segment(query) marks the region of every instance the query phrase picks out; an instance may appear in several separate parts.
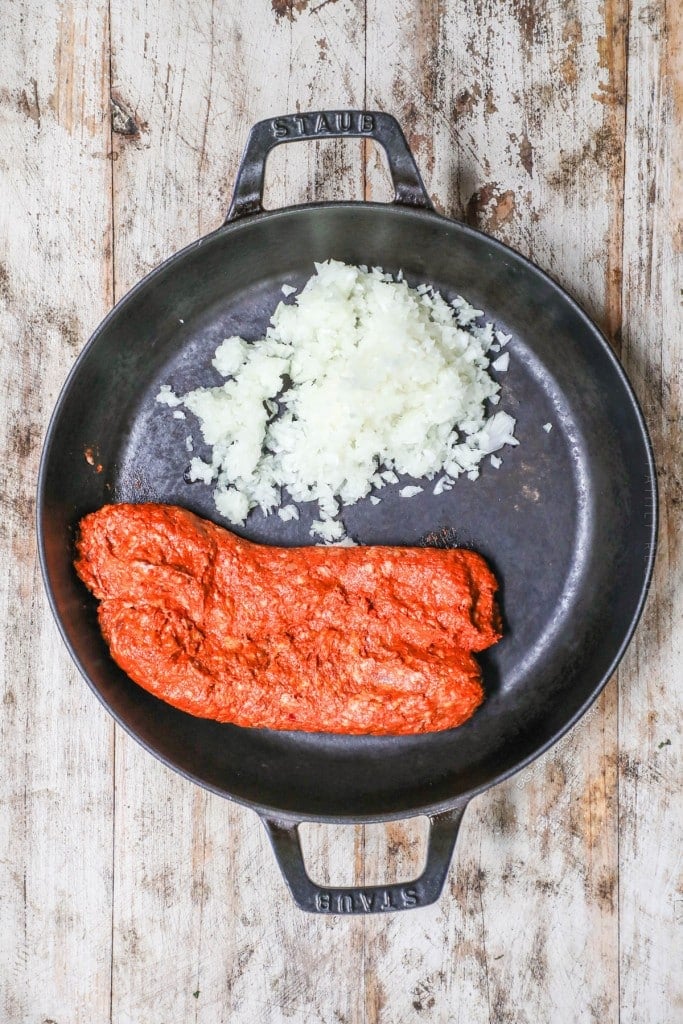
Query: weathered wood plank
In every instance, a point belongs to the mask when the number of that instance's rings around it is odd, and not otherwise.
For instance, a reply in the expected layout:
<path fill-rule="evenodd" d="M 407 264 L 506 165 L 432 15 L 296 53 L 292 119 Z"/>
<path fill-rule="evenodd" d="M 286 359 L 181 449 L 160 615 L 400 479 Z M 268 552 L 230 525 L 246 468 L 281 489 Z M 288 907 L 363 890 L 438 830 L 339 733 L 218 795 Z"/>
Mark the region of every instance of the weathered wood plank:
<path fill-rule="evenodd" d="M 0 447 L 4 455 L 0 467 L 0 607 L 1 637 L 0 792 L 0 1019 L 6 1024 L 53 1020 L 96 1024 L 109 1020 L 112 808 L 111 767 L 112 723 L 76 672 L 52 622 L 37 566 L 34 519 L 36 476 L 41 442 L 57 393 L 78 351 L 111 302 L 110 195 L 107 28 L 107 4 L 77 0 L 45 5 L 27 1 L 6 6 L 0 21 L 2 149 L 0 156 L 0 404 Z"/>
<path fill-rule="evenodd" d="M 362 955 L 360 924 L 302 917 L 291 902 L 260 823 L 254 814 L 202 792 L 160 766 L 126 737 L 118 733 L 116 755 L 115 917 L 112 1020 L 151 1021 L 309 1021 L 313 1005 L 318 1021 L 361 1020 L 362 991 L 347 980 L 359 974 Z M 362 104 L 363 70 L 362 3 L 344 0 L 314 14 L 305 4 L 276 4 L 261 0 L 251 5 L 147 3 L 144 17 L 131 5 L 115 2 L 112 7 L 112 54 L 114 95 L 133 134 L 117 135 L 114 148 L 115 261 L 117 297 L 162 258 L 222 221 L 249 126 L 262 117 L 309 107 Z M 328 189 L 347 196 L 362 195 L 362 149 L 335 144 L 283 146 L 269 165 L 267 199 L 271 206 L 304 200 Z M 306 840 L 311 869 L 320 874 L 329 866 L 336 875 L 351 867 L 363 833 L 355 829 L 334 845 L 322 827 Z"/>
<path fill-rule="evenodd" d="M 629 41 L 629 114 L 627 128 L 624 259 L 624 323 L 623 358 L 645 412 L 653 439 L 660 491 L 660 532 L 654 583 L 641 626 L 620 671 L 619 741 L 620 867 L 620 980 L 622 1021 L 626 1024 L 672 1024 L 683 1015 L 683 987 L 681 983 L 683 900 L 680 872 L 680 853 L 683 842 L 680 808 L 681 665 L 683 661 L 683 496 L 682 491 L 683 441 L 683 142 L 680 128 L 683 116 L 683 12 L 678 4 L 632 2 Z"/>
<path fill-rule="evenodd" d="M 0 603 L 3 702 L 0 735 L 0 1020 L 149 1023 L 166 1020 L 299 1022 L 514 1021 L 674 1022 L 682 1010 L 676 968 L 683 897 L 677 888 L 676 735 L 681 648 L 681 335 L 683 151 L 676 129 L 683 116 L 683 17 L 663 0 L 540 2 L 479 0 L 426 2 L 265 0 L 246 5 L 148 2 L 144 7 L 113 2 L 113 169 L 110 161 L 107 7 L 81 0 L 43 7 L 21 0 L 1 23 L 3 150 L 0 160 L 0 256 L 1 438 L 10 455 L 0 471 L 3 508 Z M 260 117 L 308 107 L 364 105 L 389 109 L 402 118 L 436 204 L 509 242 L 543 265 L 585 304 L 621 351 L 653 431 L 660 472 L 662 524 L 657 575 L 645 619 L 620 673 L 618 762 L 615 681 L 583 722 L 531 769 L 472 804 L 443 899 L 435 908 L 372 920 L 318 919 L 300 914 L 291 903 L 257 816 L 188 785 L 119 733 L 117 739 L 112 952 L 112 726 L 70 665 L 39 589 L 31 517 L 39 444 L 60 384 L 89 331 L 116 297 L 169 253 L 221 222 L 248 126 Z M 310 871 L 322 882 L 378 881 L 417 874 L 424 850 L 425 822 L 363 828 L 310 826 L 304 839 Z M 317 198 L 388 197 L 387 180 L 370 145 L 365 169 L 357 142 L 281 147 L 271 160 L 267 196 L 271 205 Z M 629 114 L 623 160 L 627 25 Z M 112 168 L 115 260 L 110 250 Z"/>
<path fill-rule="evenodd" d="M 368 105 L 396 112 L 403 123 L 437 207 L 487 231 L 531 257 L 567 287 L 616 340 L 620 318 L 620 264 L 624 102 L 625 4 L 575 2 L 560 5 L 493 0 L 387 5 L 376 0 L 368 4 L 367 69 Z M 616 688 L 613 681 L 589 718 L 527 774 L 474 801 L 464 821 L 447 890 L 439 906 L 414 915 L 406 936 L 402 919 L 367 923 L 366 976 L 376 995 L 366 1019 L 386 1022 L 407 1019 L 412 1011 L 423 1021 L 609 1021 L 618 1019 L 617 926 Z M 372 196 L 377 176 L 372 160 L 368 168 L 368 193 Z"/>

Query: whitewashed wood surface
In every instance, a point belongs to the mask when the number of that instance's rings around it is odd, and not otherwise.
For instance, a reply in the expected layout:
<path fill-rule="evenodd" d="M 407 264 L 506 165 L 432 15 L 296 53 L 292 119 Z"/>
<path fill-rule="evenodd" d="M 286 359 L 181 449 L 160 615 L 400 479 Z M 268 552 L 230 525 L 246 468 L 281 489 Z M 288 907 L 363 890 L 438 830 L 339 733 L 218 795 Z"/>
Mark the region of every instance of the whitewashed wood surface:
<path fill-rule="evenodd" d="M 683 85 L 683 8 L 665 0 L 107 0 L 5 0 L 0 17 L 0 433 L 0 631 L 0 1024 L 175 1024 L 181 1022 L 508 1024 L 672 1024 L 683 1020 L 680 765 L 682 647 Z M 652 432 L 659 468 L 661 529 L 655 580 L 645 615 L 621 668 L 582 723 L 532 768 L 474 801 L 467 813 L 444 894 L 435 908 L 357 919 L 303 916 L 290 901 L 256 815 L 206 793 L 165 769 L 117 729 L 76 673 L 52 623 L 37 568 L 33 518 L 38 458 L 48 417 L 70 365 L 105 312 L 146 272 L 181 246 L 220 224 L 249 126 L 263 116 L 326 106 L 384 108 L 400 117 L 438 209 L 482 227 L 534 259 L 572 292 L 606 331 L 631 376 Z M 388 198 L 387 180 L 376 149 L 349 141 L 280 148 L 269 163 L 268 199 L 272 206 L 315 198 Z M 321 882 L 378 881 L 417 872 L 424 847 L 424 821 L 383 826 L 305 828 L 309 867 Z"/>

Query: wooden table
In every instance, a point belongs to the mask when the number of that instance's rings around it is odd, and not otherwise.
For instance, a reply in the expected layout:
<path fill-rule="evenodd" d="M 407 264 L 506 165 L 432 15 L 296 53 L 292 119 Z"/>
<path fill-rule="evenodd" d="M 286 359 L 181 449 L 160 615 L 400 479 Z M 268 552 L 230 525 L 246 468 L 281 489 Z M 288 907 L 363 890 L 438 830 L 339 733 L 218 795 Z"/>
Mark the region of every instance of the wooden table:
<path fill-rule="evenodd" d="M 160 1024 L 242 1022 L 573 1024 L 666 1024 L 683 1019 L 679 973 L 683 900 L 676 890 L 681 831 L 675 803 L 681 668 L 681 373 L 683 361 L 683 8 L 674 0 L 249 0 L 5 0 L 0 27 L 2 150 L 0 157 L 0 321 L 2 333 L 1 603 L 3 675 L 0 756 L 0 1024 Z M 307 916 L 294 909 L 256 814 L 203 792 L 163 767 L 114 726 L 71 664 L 50 616 L 37 567 L 33 519 L 37 467 L 44 430 L 65 375 L 97 322 L 138 279 L 176 249 L 220 224 L 249 126 L 266 115 L 330 106 L 385 109 L 400 117 L 437 208 L 485 229 L 537 261 L 573 293 L 607 333 L 631 377 L 646 414 L 658 458 L 662 520 L 655 583 L 638 632 L 617 675 L 580 724 L 532 768 L 474 801 L 468 811 L 443 898 L 433 909 L 359 919 Z M 271 206 L 322 198 L 389 198 L 388 184 L 378 150 L 347 140 L 277 150 L 268 168 Z M 387 826 L 306 828 L 310 869 L 323 882 L 379 881 L 416 871 L 424 846 L 424 821 Z"/>

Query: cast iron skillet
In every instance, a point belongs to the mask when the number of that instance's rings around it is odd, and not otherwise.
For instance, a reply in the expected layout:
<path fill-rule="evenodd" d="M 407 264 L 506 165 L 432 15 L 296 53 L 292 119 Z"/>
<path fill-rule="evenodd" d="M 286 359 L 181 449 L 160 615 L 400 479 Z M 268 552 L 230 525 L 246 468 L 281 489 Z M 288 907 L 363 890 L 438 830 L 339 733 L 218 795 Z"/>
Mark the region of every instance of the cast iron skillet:
<path fill-rule="evenodd" d="M 463 813 L 470 798 L 524 767 L 565 733 L 595 700 L 625 651 L 642 609 L 652 569 L 656 535 L 654 465 L 645 424 L 629 383 L 600 331 L 568 295 L 536 267 L 498 241 L 435 213 L 397 121 L 385 113 L 335 111 L 287 116 L 258 123 L 250 134 L 226 224 L 169 259 L 135 287 L 104 320 L 79 357 L 61 393 L 47 433 L 40 471 L 37 513 L 41 563 L 50 602 L 63 637 L 82 674 L 121 726 L 163 762 L 210 790 L 255 808 L 265 824 L 286 880 L 299 907 L 318 912 L 359 913 L 423 906 L 438 899 Z M 485 465 L 479 481 L 460 478 L 450 493 L 400 499 L 397 486 L 385 489 L 381 505 L 361 502 L 344 513 L 348 531 L 363 544 L 455 543 L 476 549 L 489 559 L 501 581 L 505 638 L 482 658 L 487 701 L 470 721 L 454 731 L 398 739 L 249 730 L 191 717 L 157 700 L 129 680 L 111 660 L 97 627 L 95 603 L 72 569 L 74 530 L 81 516 L 109 502 L 150 500 L 179 504 L 217 521 L 209 487 L 183 481 L 189 459 L 184 442 L 191 426 L 154 401 L 161 384 L 170 383 L 177 392 L 217 382 L 209 362 L 219 341 L 232 333 L 254 338 L 262 334 L 287 282 L 300 287 L 313 271 L 313 262 L 330 258 L 404 272 L 411 283 L 430 282 L 449 299 L 461 293 L 513 338 L 500 407 L 516 416 L 519 447 L 504 449 L 501 469 Z M 264 213 L 261 203 L 265 162 L 270 149 L 283 142 L 332 136 L 371 137 L 385 148 L 395 189 L 394 203 L 321 203 Z M 429 814 L 431 827 L 426 867 L 418 880 L 404 884 L 341 889 L 317 887 L 306 875 L 297 832 L 300 821 L 365 822 Z M 259 543 L 308 544 L 312 511 L 304 506 L 299 523 L 251 514 L 243 533 Z"/>

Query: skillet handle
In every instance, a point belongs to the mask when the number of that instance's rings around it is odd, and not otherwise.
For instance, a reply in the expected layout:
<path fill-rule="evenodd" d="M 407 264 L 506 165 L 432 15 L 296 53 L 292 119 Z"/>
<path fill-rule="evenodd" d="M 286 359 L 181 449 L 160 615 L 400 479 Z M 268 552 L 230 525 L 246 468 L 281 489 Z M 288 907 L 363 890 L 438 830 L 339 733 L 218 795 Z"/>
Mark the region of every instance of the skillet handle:
<path fill-rule="evenodd" d="M 378 142 L 385 150 L 394 189 L 394 202 L 398 204 L 433 209 L 413 156 L 396 118 L 386 113 L 351 110 L 334 110 L 292 114 L 260 121 L 252 127 L 237 175 L 232 201 L 226 219 L 226 224 L 239 218 L 263 212 L 262 202 L 265 167 L 268 154 L 279 144 L 304 140 L 340 137 L 367 138 Z"/>
<path fill-rule="evenodd" d="M 431 816 L 426 864 L 423 872 L 416 880 L 398 884 L 335 888 L 319 886 L 312 881 L 306 872 L 298 830 L 299 822 L 288 819 L 278 819 L 263 815 L 261 819 L 268 833 L 277 860 L 285 880 L 298 907 L 307 912 L 327 914 L 362 914 L 404 910 L 428 906 L 439 898 L 448 872 L 456 839 L 467 802 L 448 811 Z"/>

